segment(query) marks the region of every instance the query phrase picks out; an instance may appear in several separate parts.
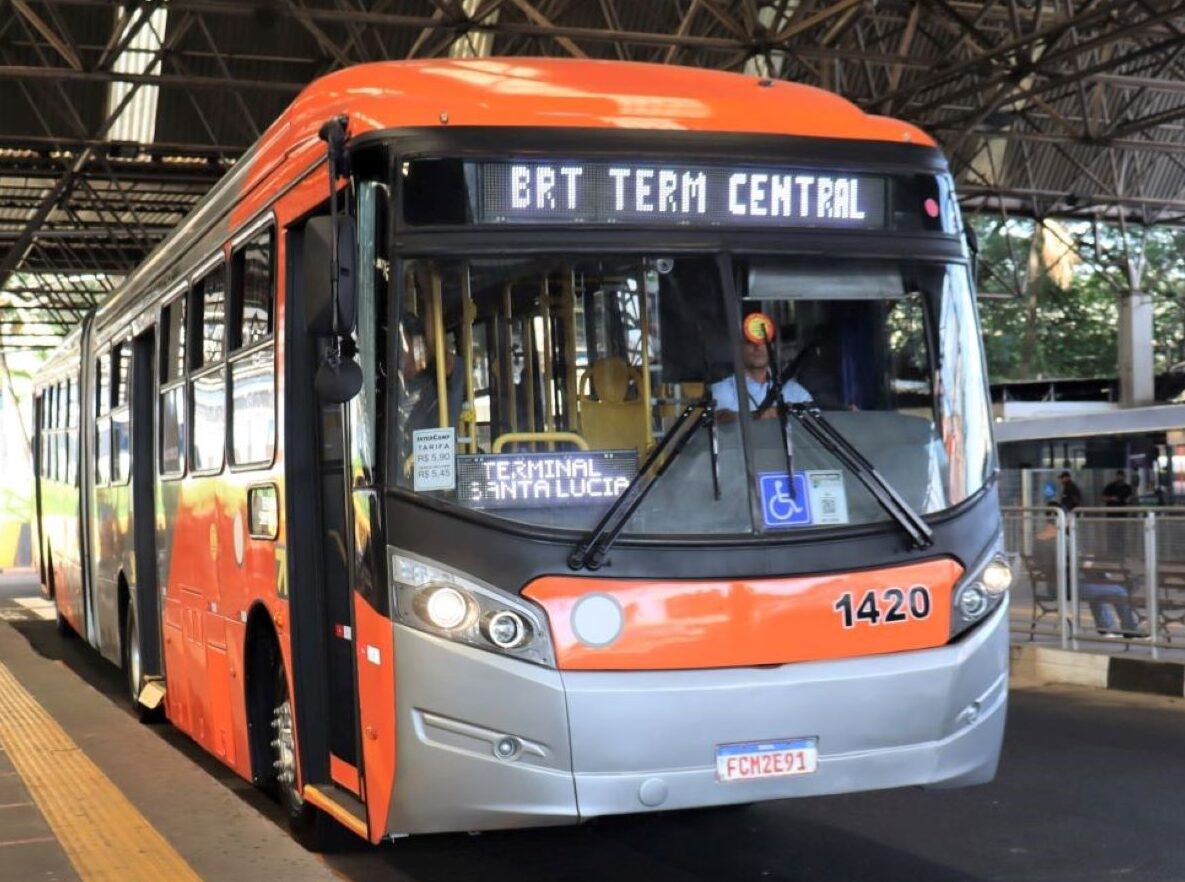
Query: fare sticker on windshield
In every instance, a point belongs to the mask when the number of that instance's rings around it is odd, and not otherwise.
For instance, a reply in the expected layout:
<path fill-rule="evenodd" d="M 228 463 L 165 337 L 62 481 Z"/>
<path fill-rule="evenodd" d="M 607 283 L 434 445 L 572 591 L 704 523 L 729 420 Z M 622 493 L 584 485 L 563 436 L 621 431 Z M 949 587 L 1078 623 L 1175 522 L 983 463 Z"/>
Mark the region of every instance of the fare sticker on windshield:
<path fill-rule="evenodd" d="M 849 518 L 845 487 L 842 472 L 837 470 L 813 470 L 805 473 L 815 524 L 821 525 L 849 523 Z"/>
<path fill-rule="evenodd" d="M 414 491 L 424 491 L 454 490 L 456 486 L 456 476 L 455 461 L 456 457 L 455 428 L 442 428 L 419 430 L 413 432 L 413 451 L 414 455 L 413 476 Z"/>

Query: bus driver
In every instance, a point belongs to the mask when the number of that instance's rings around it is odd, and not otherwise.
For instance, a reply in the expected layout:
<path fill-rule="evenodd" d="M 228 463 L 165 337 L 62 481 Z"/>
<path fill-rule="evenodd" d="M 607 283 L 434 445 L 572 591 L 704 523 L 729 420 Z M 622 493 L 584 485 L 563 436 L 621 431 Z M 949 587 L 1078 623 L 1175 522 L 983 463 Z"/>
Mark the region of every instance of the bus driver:
<path fill-rule="evenodd" d="M 775 334 L 773 321 L 763 313 L 750 313 L 744 320 L 744 338 L 741 345 L 741 357 L 745 372 L 745 387 L 748 405 L 755 419 L 774 419 L 777 415 L 776 407 L 771 406 L 758 410 L 768 395 L 773 378 L 770 360 L 770 344 Z M 735 378 L 730 376 L 713 384 L 711 390 L 719 415 L 726 420 L 734 418 L 739 409 Z M 814 400 L 806 388 L 791 377 L 782 385 L 782 396 L 787 403 L 808 403 Z"/>

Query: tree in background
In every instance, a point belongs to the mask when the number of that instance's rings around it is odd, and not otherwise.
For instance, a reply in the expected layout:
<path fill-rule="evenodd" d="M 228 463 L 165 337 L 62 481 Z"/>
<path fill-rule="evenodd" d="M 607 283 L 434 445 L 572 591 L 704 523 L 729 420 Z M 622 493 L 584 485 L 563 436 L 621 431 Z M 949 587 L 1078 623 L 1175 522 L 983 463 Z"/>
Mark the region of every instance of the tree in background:
<path fill-rule="evenodd" d="M 990 378 L 995 382 L 1035 378 L 1081 378 L 1117 376 L 1119 297 L 1129 290 L 1128 261 L 1143 261 L 1142 287 L 1154 295 L 1155 369 L 1159 373 L 1185 361 L 1185 231 L 1163 228 L 1127 228 L 1126 233 L 1110 224 L 1083 222 L 1056 223 L 994 217 L 973 217 L 980 244 L 978 279 L 984 335 Z"/>

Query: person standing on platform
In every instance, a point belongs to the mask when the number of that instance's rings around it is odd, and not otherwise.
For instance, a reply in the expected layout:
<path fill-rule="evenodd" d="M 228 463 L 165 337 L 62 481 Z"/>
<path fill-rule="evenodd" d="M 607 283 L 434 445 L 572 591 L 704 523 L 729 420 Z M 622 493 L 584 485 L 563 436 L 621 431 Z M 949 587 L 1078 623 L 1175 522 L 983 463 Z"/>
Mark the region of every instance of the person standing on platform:
<path fill-rule="evenodd" d="M 1114 479 L 1103 488 L 1103 504 L 1109 508 L 1120 508 L 1132 504 L 1133 488 L 1128 484 L 1124 470 L 1118 470 Z M 1108 556 L 1112 558 L 1123 558 L 1127 551 L 1127 531 L 1124 523 L 1105 525 L 1105 542 Z M 1126 516 L 1119 511 L 1106 515 L 1109 520 L 1122 519 Z"/>
<path fill-rule="evenodd" d="M 1106 507 L 1124 507 L 1130 505 L 1133 489 L 1126 479 L 1124 470 L 1118 470 L 1114 479 L 1103 488 L 1103 500 Z"/>
<path fill-rule="evenodd" d="M 1081 490 L 1073 480 L 1070 471 L 1064 471 L 1058 476 L 1061 483 L 1061 493 L 1059 499 L 1060 506 L 1068 513 L 1081 506 L 1083 502 Z"/>

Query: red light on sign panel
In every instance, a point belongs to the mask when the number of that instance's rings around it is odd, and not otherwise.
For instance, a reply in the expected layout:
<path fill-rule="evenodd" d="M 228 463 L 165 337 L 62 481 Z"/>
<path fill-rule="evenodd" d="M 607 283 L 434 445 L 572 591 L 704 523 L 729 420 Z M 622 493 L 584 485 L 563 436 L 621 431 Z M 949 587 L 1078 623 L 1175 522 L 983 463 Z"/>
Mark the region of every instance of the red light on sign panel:
<path fill-rule="evenodd" d="M 937 201 L 932 198 L 927 198 L 924 203 L 924 209 L 928 217 L 933 218 L 937 218 L 939 215 L 939 207 Z"/>

